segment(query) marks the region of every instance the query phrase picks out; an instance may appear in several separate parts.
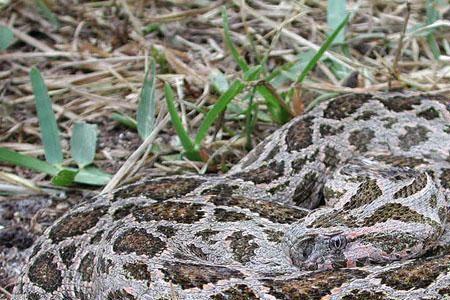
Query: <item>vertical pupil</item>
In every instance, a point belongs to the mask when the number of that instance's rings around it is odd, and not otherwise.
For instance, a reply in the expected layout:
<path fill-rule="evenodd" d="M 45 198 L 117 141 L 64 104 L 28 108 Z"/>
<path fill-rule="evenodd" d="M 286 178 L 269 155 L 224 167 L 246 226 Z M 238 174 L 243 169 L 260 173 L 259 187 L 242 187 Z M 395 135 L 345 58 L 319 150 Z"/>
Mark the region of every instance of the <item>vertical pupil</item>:
<path fill-rule="evenodd" d="M 339 236 L 335 236 L 330 239 L 330 248 L 335 249 L 340 249 L 344 248 L 346 244 L 346 240 L 345 237 Z"/>

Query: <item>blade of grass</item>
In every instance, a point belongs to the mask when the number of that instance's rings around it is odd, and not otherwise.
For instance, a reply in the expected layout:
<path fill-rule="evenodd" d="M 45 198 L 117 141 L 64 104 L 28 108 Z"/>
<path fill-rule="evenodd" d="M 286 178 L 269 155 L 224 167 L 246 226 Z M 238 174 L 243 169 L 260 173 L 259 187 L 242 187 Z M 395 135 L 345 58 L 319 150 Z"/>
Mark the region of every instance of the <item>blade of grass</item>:
<path fill-rule="evenodd" d="M 263 83 L 257 86 L 257 91 L 264 99 L 268 109 L 274 121 L 280 124 L 286 123 L 293 115 L 289 108 L 281 97 L 281 96 L 277 94 L 274 88 L 267 82 L 263 82 Z"/>
<path fill-rule="evenodd" d="M 82 168 L 92 163 L 94 159 L 96 150 L 97 134 L 97 126 L 93 124 L 88 124 L 84 122 L 77 122 L 74 126 L 70 143 L 71 143 L 71 152 L 72 158 L 76 161 L 80 168 Z"/>
<path fill-rule="evenodd" d="M 244 80 L 247 81 L 253 81 L 258 80 L 263 69 L 261 65 L 260 65 L 249 68 L 247 71 L 244 72 Z"/>
<path fill-rule="evenodd" d="M 235 80 L 230 87 L 218 100 L 213 107 L 207 114 L 202 122 L 200 126 L 197 134 L 194 141 L 194 146 L 197 151 L 200 147 L 201 142 L 206 136 L 210 127 L 219 116 L 220 114 L 233 99 L 245 88 L 245 84 L 239 80 Z"/>
<path fill-rule="evenodd" d="M 256 87 L 254 87 L 251 92 L 249 101 L 249 105 L 246 111 L 246 125 L 245 129 L 246 141 L 246 148 L 248 151 L 251 150 L 252 146 L 252 133 L 254 129 L 254 127 L 258 112 L 257 107 L 253 102 L 256 91 Z"/>
<path fill-rule="evenodd" d="M 439 11 L 434 7 L 438 5 L 438 0 L 427 0 L 426 3 L 426 24 L 428 25 L 432 24 L 438 20 L 439 20 L 440 16 L 440 15 Z M 426 40 L 429 45 L 435 59 L 438 59 L 441 55 L 438 43 L 437 44 L 436 38 L 434 34 L 434 30 L 430 30 L 432 31 L 427 35 Z"/>
<path fill-rule="evenodd" d="M 156 77 L 156 69 L 155 64 L 153 58 L 151 61 L 151 79 L 148 78 L 149 71 L 146 72 L 138 106 L 137 114 L 136 118 L 137 122 L 137 127 L 139 135 L 143 141 L 153 130 L 155 121 L 156 105 L 155 91 Z"/>
<path fill-rule="evenodd" d="M 245 60 L 239 53 L 233 43 L 231 37 L 229 25 L 227 12 L 226 10 L 226 6 L 222 6 L 222 17 L 224 32 L 224 40 L 227 47 L 231 53 L 232 56 L 236 62 L 240 67 L 243 71 L 248 71 L 249 67 Z"/>
<path fill-rule="evenodd" d="M 137 129 L 137 124 L 136 120 L 129 116 L 123 114 L 117 113 L 112 113 L 111 118 L 115 121 L 120 123 L 123 125 L 132 129 Z"/>
<path fill-rule="evenodd" d="M 56 15 L 51 11 L 43 0 L 35 0 L 36 5 L 40 14 L 45 18 L 54 26 L 57 28 L 60 26 L 59 21 Z"/>
<path fill-rule="evenodd" d="M 51 179 L 51 183 L 56 186 L 71 186 L 74 184 L 74 180 L 78 171 L 79 170 L 66 169 L 62 169 Z"/>
<path fill-rule="evenodd" d="M 12 151 L 6 148 L 0 147 L 0 160 L 14 165 L 23 167 L 54 176 L 59 172 L 58 168 L 44 161 L 35 158 L 30 156 L 24 155 L 14 151 Z"/>
<path fill-rule="evenodd" d="M 331 45 L 333 41 L 342 29 L 344 28 L 348 21 L 350 15 L 348 13 L 347 15 L 333 32 L 326 40 L 323 45 L 322 45 L 314 56 L 309 62 L 300 75 L 297 80 L 297 83 L 301 83 L 305 79 L 308 74 L 315 66 L 322 56 L 327 50 Z"/>
<path fill-rule="evenodd" d="M 328 27 L 331 31 L 330 34 L 338 28 L 346 14 L 346 10 L 347 0 L 328 0 L 327 9 L 327 23 Z M 341 29 L 336 36 L 336 37 L 332 42 L 332 44 L 340 44 L 344 43 L 345 39 L 345 25 L 342 31 Z"/>
<path fill-rule="evenodd" d="M 97 186 L 101 186 L 105 185 L 109 182 L 112 177 L 111 175 L 93 166 L 89 166 L 79 170 L 74 179 L 75 182 L 80 183 Z"/>
<path fill-rule="evenodd" d="M 2 25 L 0 25 L 0 51 L 5 50 L 10 46 L 14 39 L 14 35 L 12 31 L 7 27 Z"/>
<path fill-rule="evenodd" d="M 61 164 L 63 161 L 63 154 L 61 148 L 59 134 L 55 116 L 52 107 L 51 100 L 48 94 L 48 90 L 38 69 L 33 67 L 30 72 L 30 77 L 35 100 L 35 104 L 42 136 L 46 160 L 52 164 Z"/>
<path fill-rule="evenodd" d="M 221 71 L 217 69 L 213 69 L 211 73 L 210 74 L 209 78 L 213 87 L 215 91 L 221 94 L 225 93 L 229 88 L 229 84 L 227 78 Z"/>
<path fill-rule="evenodd" d="M 166 83 L 164 88 L 165 96 L 167 104 L 168 111 L 170 115 L 172 123 L 176 132 L 185 151 L 187 157 L 192 160 L 201 160 L 200 154 L 196 151 L 193 143 L 187 132 L 183 126 L 175 106 L 174 93 L 172 89 L 168 83 Z"/>

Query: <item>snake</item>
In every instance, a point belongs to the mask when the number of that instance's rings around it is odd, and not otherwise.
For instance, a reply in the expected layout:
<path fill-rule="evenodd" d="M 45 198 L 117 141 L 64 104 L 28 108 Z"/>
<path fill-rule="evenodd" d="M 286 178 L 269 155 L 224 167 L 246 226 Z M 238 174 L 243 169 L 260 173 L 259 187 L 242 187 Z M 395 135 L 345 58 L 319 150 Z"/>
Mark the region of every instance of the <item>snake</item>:
<path fill-rule="evenodd" d="M 369 94 L 345 94 L 323 102 L 279 128 L 256 147 L 225 175 L 177 175 L 154 178 L 144 177 L 136 182 L 84 201 L 70 210 L 45 231 L 37 241 L 13 292 L 13 300 L 66 299 L 129 299 L 178 299 L 189 300 L 212 299 L 321 299 L 325 300 L 388 299 L 448 299 L 450 292 L 450 229 L 447 224 L 450 189 L 450 106 L 447 98 L 437 95 L 406 91 Z"/>

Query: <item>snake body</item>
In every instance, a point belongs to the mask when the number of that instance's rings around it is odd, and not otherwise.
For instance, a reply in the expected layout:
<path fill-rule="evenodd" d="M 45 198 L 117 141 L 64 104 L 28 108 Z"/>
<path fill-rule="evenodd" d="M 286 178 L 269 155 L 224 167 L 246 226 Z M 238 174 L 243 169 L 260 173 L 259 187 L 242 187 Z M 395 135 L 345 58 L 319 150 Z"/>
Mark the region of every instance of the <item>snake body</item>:
<path fill-rule="evenodd" d="M 34 250 L 14 291 L 13 299 L 33 300 L 47 299 L 346 299 L 444 299 L 450 295 L 450 234 L 446 225 L 450 192 L 450 110 L 448 101 L 442 97 L 408 93 L 387 93 L 374 95 L 345 95 L 320 104 L 308 113 L 294 119 L 270 136 L 224 176 L 185 175 L 143 180 L 82 203 L 61 218 L 36 242 Z"/>

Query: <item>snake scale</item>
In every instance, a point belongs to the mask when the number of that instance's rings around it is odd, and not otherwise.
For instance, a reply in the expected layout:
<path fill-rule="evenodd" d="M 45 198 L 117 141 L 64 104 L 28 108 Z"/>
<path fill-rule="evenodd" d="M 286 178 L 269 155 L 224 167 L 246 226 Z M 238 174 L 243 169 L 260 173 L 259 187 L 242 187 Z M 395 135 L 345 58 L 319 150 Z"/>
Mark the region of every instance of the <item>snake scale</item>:
<path fill-rule="evenodd" d="M 13 299 L 33 300 L 46 299 L 128 299 L 190 299 L 236 299 L 447 299 L 450 294 L 450 234 L 446 225 L 450 192 L 450 105 L 444 97 L 405 92 L 399 93 L 343 95 L 320 104 L 310 111 L 286 124 L 260 144 L 225 176 L 183 175 L 142 180 L 107 194 L 85 201 L 61 217 L 35 244 L 33 252 L 14 291 Z"/>

